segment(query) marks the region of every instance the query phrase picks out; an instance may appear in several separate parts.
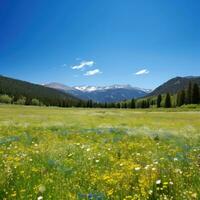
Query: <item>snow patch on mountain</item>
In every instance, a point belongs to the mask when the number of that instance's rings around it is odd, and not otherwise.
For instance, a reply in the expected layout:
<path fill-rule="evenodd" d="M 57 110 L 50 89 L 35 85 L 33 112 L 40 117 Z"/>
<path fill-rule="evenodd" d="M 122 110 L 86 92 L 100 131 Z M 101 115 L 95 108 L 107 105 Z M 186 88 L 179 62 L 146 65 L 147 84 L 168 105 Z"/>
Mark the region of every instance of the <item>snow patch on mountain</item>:
<path fill-rule="evenodd" d="M 131 87 L 133 86 L 126 84 L 128 85 L 123 85 L 115 84 L 117 85 L 105 86 L 76 86 L 72 88 L 79 90 L 83 92 L 87 92 L 102 91 L 114 89 L 134 89 L 140 91 L 142 91 L 148 93 L 152 91 L 153 90 L 147 89 L 143 89 L 136 87 Z"/>

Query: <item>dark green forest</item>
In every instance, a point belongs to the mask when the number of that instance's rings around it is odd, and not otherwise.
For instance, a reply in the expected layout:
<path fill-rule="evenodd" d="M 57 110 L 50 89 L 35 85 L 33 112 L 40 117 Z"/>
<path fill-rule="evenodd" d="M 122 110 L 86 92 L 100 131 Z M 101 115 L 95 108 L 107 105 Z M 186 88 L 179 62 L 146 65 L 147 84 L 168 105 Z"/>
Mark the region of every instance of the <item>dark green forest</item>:
<path fill-rule="evenodd" d="M 0 94 L 5 96 L 2 96 L 3 100 L 8 101 L 12 102 L 10 103 L 15 103 L 29 105 L 34 105 L 39 103 L 41 105 L 51 106 L 55 106 L 68 107 L 81 105 L 83 101 L 76 98 L 71 95 L 63 93 L 63 92 L 53 89 L 45 87 L 40 85 L 34 84 L 27 82 L 1 76 L 0 77 Z M 8 95 L 11 99 L 7 99 L 9 98 L 4 95 Z"/>

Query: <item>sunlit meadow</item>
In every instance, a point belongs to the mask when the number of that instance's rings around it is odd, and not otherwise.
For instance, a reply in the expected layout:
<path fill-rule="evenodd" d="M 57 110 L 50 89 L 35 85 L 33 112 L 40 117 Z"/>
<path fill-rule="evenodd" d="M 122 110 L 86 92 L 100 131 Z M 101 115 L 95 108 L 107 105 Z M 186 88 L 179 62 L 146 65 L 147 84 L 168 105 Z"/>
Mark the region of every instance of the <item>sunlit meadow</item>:
<path fill-rule="evenodd" d="M 60 200 L 87 199 L 142 200 L 149 199 L 154 200 L 161 199 L 165 200 L 172 199 L 177 200 L 200 199 L 200 112 L 157 112 L 109 109 L 67 109 L 36 107 L 8 106 L 0 105 L 0 199 L 5 200 L 15 199 L 20 200 Z"/>

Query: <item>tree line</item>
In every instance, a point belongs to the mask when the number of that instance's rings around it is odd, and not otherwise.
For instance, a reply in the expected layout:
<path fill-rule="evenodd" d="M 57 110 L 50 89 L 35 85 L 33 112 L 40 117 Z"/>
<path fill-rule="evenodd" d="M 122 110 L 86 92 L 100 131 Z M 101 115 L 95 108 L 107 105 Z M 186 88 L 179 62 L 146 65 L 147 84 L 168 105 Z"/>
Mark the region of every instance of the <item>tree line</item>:
<path fill-rule="evenodd" d="M 197 83 L 195 83 L 189 82 L 189 83 L 188 87 L 184 90 L 179 91 L 176 95 L 172 96 L 168 93 L 165 96 L 165 98 L 164 105 L 161 105 L 162 99 L 162 95 L 158 95 L 157 100 L 157 107 L 161 107 L 162 106 L 167 108 L 174 107 L 179 107 L 183 105 L 194 104 L 199 104 L 200 102 L 200 89 Z M 174 103 L 172 105 L 172 98 L 174 99 Z"/>

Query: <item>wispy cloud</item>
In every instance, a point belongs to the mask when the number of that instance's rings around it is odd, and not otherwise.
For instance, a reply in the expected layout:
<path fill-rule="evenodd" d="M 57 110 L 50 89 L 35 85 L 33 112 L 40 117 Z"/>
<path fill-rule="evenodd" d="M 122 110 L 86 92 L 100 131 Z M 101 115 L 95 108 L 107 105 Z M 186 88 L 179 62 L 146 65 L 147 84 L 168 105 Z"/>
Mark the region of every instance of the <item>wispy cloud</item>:
<path fill-rule="evenodd" d="M 84 75 L 85 76 L 92 76 L 103 73 L 98 69 L 94 69 L 94 70 L 87 71 Z"/>
<path fill-rule="evenodd" d="M 146 69 L 141 69 L 143 70 L 140 70 L 134 74 L 136 75 L 140 75 L 149 74 L 151 72 Z"/>
<path fill-rule="evenodd" d="M 82 69 L 85 67 L 91 67 L 96 63 L 93 61 L 81 61 L 80 64 L 72 66 L 72 69 L 79 69 L 77 70 Z"/>

